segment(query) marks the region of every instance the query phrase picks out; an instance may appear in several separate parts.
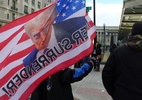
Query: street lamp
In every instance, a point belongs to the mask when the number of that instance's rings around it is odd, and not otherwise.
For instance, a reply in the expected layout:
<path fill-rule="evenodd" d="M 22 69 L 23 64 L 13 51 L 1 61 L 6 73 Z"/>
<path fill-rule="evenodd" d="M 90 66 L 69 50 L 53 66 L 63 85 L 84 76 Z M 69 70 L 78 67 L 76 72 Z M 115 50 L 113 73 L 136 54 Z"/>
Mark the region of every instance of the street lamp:
<path fill-rule="evenodd" d="M 93 7 L 94 15 L 93 13 L 94 17 L 93 15 L 94 21 L 94 23 L 96 23 L 95 12 L 95 0 L 93 0 Z"/>
<path fill-rule="evenodd" d="M 93 12 L 94 23 L 96 26 L 96 8 L 95 3 L 96 5 L 95 1 L 97 0 L 93 0 L 93 10 L 94 14 Z M 94 48 L 95 48 L 97 40 L 97 35 L 94 40 Z M 96 34 L 97 34 L 97 33 L 96 32 Z"/>

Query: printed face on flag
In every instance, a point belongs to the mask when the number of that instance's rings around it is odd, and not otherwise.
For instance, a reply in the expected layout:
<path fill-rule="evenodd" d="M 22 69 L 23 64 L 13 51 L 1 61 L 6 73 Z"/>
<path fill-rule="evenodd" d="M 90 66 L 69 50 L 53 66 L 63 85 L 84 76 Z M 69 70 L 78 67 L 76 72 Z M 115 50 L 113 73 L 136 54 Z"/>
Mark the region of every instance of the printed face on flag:
<path fill-rule="evenodd" d="M 43 48 L 47 47 L 49 41 L 52 34 L 53 34 L 52 29 L 53 28 L 52 25 L 58 13 L 57 12 L 55 8 L 55 5 L 51 7 L 47 10 L 43 12 L 36 17 L 31 20 L 24 25 L 25 30 L 26 32 L 33 42 L 38 50 L 45 49 Z"/>

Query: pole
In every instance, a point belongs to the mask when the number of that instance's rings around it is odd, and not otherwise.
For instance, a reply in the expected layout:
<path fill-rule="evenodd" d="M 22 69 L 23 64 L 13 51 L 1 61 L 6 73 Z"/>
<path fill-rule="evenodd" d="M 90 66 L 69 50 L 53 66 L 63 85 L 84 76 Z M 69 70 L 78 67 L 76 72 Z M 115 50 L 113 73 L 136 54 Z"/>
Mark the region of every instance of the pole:
<path fill-rule="evenodd" d="M 106 34 L 105 29 L 105 23 L 103 27 L 104 31 L 104 43 L 103 48 L 104 46 L 103 51 L 105 54 L 105 32 Z"/>
<path fill-rule="evenodd" d="M 94 15 L 93 13 L 94 17 L 93 15 L 94 21 L 94 25 L 96 23 L 96 19 L 95 12 L 95 0 L 93 0 L 93 7 Z"/>
<path fill-rule="evenodd" d="M 97 0 L 93 0 L 93 14 L 94 12 L 93 16 L 94 20 L 93 18 L 94 22 L 94 23 L 96 27 L 96 11 L 95 7 L 96 9 L 95 3 L 96 5 L 95 1 Z M 94 50 L 96 48 L 97 36 L 96 37 L 94 40 Z M 97 33 L 96 32 L 96 34 L 97 34 Z"/>

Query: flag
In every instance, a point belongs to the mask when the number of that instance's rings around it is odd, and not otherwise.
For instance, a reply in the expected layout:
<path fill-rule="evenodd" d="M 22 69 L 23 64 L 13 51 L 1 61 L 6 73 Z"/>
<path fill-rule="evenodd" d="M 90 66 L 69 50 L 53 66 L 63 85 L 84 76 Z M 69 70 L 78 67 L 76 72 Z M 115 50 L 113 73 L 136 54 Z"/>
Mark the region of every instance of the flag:
<path fill-rule="evenodd" d="M 49 76 L 79 61 L 86 56 L 92 53 L 93 49 L 93 40 L 96 36 L 95 31 L 95 27 L 92 21 L 89 16 L 85 16 L 86 11 L 85 10 L 85 0 L 60 0 L 51 4 L 47 7 L 28 15 L 22 17 L 15 20 L 0 28 L 0 56 L 1 54 L 0 61 L 0 100 L 23 100 L 28 97 L 41 82 Z M 45 32 L 49 32 L 48 34 Z"/>

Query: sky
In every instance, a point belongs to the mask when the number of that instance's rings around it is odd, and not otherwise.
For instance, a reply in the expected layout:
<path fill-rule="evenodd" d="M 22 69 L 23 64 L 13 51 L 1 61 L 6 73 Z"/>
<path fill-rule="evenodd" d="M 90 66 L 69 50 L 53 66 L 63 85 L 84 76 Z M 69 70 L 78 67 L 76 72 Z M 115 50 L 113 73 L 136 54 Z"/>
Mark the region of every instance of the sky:
<path fill-rule="evenodd" d="M 96 26 L 103 26 L 105 24 L 107 26 L 119 26 L 120 24 L 122 10 L 123 4 L 123 0 L 97 0 L 95 1 L 96 5 L 95 7 L 96 9 L 96 13 L 95 15 L 96 19 L 95 23 L 96 21 Z M 86 0 L 86 6 L 90 6 L 93 7 L 93 0 Z M 89 13 L 89 15 L 94 22 L 94 20 L 93 15 L 94 17 L 93 9 L 92 7 L 92 9 Z"/>

